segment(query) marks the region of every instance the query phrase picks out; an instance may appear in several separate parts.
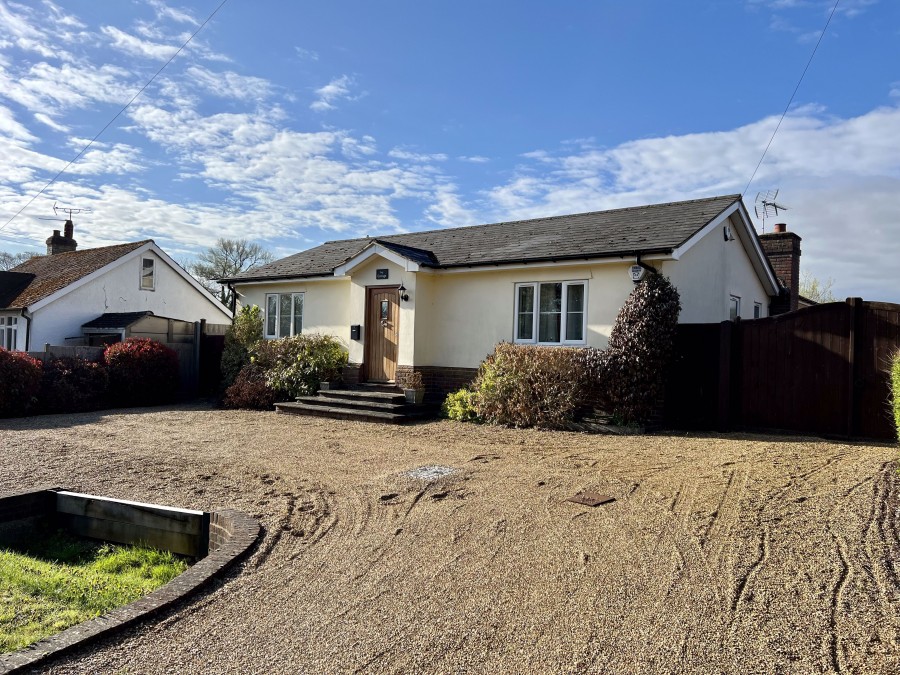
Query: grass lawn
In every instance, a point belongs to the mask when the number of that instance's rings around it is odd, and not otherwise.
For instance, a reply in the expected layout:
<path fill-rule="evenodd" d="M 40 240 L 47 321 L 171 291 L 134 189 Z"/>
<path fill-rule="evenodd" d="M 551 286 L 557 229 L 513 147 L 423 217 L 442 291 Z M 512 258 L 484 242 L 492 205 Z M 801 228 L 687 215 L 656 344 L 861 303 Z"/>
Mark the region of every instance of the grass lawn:
<path fill-rule="evenodd" d="M 128 603 L 163 585 L 186 569 L 187 563 L 171 553 L 143 547 L 113 545 L 77 539 L 62 533 L 58 533 L 18 550 L 0 549 L 0 653 L 15 651 L 76 624 Z"/>

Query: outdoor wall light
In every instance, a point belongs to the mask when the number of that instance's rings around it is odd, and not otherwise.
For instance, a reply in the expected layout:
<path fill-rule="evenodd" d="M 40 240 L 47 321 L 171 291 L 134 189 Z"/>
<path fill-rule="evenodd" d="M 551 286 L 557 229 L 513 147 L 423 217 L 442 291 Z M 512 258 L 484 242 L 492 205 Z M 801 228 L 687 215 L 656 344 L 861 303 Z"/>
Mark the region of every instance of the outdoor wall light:
<path fill-rule="evenodd" d="M 399 297 L 401 301 L 408 301 L 410 296 L 406 293 L 406 289 L 401 280 L 400 286 L 398 287 L 398 291 Z"/>

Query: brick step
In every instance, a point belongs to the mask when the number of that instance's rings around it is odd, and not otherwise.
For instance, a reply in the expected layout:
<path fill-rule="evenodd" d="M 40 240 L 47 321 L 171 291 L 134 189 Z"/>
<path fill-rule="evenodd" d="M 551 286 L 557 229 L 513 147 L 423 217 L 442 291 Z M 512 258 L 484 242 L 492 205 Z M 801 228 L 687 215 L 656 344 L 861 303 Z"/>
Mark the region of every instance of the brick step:
<path fill-rule="evenodd" d="M 316 396 L 305 396 L 297 398 L 297 402 L 323 407 L 352 409 L 359 410 L 368 410 L 399 413 L 414 412 L 406 403 L 404 398 L 398 401 L 376 400 L 365 397 L 353 398 L 332 396 L 332 391 L 321 392 Z"/>
<path fill-rule="evenodd" d="M 420 419 L 423 415 L 419 415 L 340 407 L 329 407 L 299 402 L 275 403 L 277 413 L 323 417 L 342 420 L 351 420 L 382 423 L 399 424 Z"/>
<path fill-rule="evenodd" d="M 402 391 L 394 390 L 393 392 L 372 390 L 342 389 L 340 390 L 325 390 L 319 392 L 319 396 L 336 399 L 379 402 L 380 403 L 395 403 L 400 404 L 405 403 L 405 396 Z"/>

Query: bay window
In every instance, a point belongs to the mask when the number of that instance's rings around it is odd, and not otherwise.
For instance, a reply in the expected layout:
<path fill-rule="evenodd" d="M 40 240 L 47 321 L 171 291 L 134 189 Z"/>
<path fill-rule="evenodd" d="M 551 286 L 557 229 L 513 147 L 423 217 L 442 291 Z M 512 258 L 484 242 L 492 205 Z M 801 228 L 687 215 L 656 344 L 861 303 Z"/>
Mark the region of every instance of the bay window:
<path fill-rule="evenodd" d="M 298 335 L 302 332 L 304 293 L 283 293 L 279 294 L 266 294 L 265 338 L 279 338 Z"/>
<path fill-rule="evenodd" d="M 566 282 L 538 282 L 517 284 L 515 300 L 515 330 L 514 341 L 518 343 L 557 344 L 584 344 L 586 332 L 586 281 L 568 281 Z"/>

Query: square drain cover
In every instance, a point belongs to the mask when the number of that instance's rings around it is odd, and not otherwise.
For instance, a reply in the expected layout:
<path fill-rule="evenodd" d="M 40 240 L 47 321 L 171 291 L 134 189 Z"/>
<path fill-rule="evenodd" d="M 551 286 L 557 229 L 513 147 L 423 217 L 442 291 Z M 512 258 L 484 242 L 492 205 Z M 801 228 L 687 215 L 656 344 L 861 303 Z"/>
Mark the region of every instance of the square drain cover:
<path fill-rule="evenodd" d="M 615 501 L 615 498 L 610 496 L 590 491 L 585 491 L 577 494 L 567 500 L 567 501 L 592 507 Z"/>

